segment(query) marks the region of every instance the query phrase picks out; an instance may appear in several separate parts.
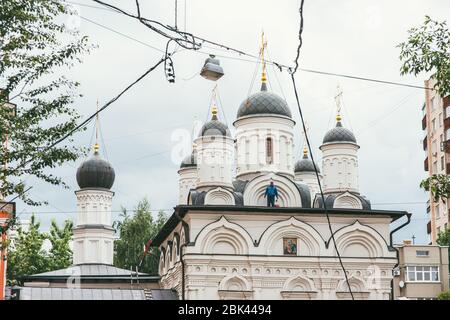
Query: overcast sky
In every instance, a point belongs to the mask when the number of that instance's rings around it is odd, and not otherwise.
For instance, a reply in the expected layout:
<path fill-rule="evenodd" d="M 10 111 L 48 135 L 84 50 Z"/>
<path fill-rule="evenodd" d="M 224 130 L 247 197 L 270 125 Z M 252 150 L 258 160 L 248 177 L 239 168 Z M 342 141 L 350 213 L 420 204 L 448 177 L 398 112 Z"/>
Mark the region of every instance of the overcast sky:
<path fill-rule="evenodd" d="M 310 129 L 309 133 L 318 161 L 321 155 L 318 148 L 326 131 L 334 126 L 335 104 L 333 99 L 338 84 L 344 89 L 344 125 L 354 131 L 359 145 L 360 192 L 371 200 L 375 209 L 407 210 L 413 214 L 412 223 L 393 237 L 397 242 L 416 235 L 416 243 L 427 243 L 426 225 L 427 221 L 426 206 L 427 195 L 417 186 L 426 175 L 422 167 L 425 155 L 422 149 L 421 108 L 424 101 L 424 90 L 315 74 L 299 71 L 296 76 L 301 102 Z M 195 121 L 206 121 L 213 83 L 197 76 L 208 53 L 248 59 L 232 53 L 203 48 L 202 53 L 182 50 L 174 56 L 176 84 L 167 83 L 162 67 L 156 70 L 101 114 L 101 126 L 105 144 L 101 149 L 115 168 L 116 178 L 114 186 L 113 217 L 117 218 L 121 206 L 132 209 L 141 198 L 147 197 L 155 210 L 164 209 L 168 215 L 178 200 L 178 164 L 172 153 L 177 142 L 170 139 L 177 130 L 192 132 Z M 304 10 L 304 28 L 300 64 L 304 68 L 421 85 L 428 75 L 417 77 L 400 77 L 399 49 L 395 46 L 407 38 L 407 29 L 422 23 L 426 14 L 440 21 L 445 20 L 450 10 L 450 2 L 443 0 L 416 1 L 306 0 Z M 139 43 L 83 19 L 73 18 L 66 21 L 99 46 L 84 61 L 66 74 L 81 83 L 82 97 L 74 105 L 85 118 L 95 111 L 97 98 L 103 104 L 116 95 L 163 55 L 149 46 L 164 49 L 166 40 L 135 21 L 107 10 L 85 6 L 100 7 L 90 0 L 74 0 L 80 16 L 96 22 L 148 44 Z M 284 1 L 254 0 L 244 1 L 178 0 L 178 26 L 202 37 L 254 54 L 258 53 L 262 29 L 267 36 L 269 59 L 291 65 L 295 57 L 298 41 L 299 1 Z M 46 229 L 51 219 L 75 218 L 77 185 L 75 177 L 76 169 L 83 159 L 53 171 L 63 176 L 71 189 L 50 186 L 30 179 L 29 183 L 35 185 L 29 194 L 38 200 L 47 199 L 50 205 L 34 208 L 18 204 L 19 218 L 27 219 L 34 210 Z M 232 125 L 239 105 L 249 93 L 259 89 L 259 80 L 250 88 L 256 63 L 219 57 L 226 74 L 218 83 L 221 98 L 220 115 L 234 133 Z M 297 123 L 299 119 L 289 75 L 269 67 L 270 90 L 286 98 Z M 174 25 L 174 1 L 144 0 L 141 9 L 143 16 Z M 94 127 L 90 126 L 88 130 L 73 137 L 77 144 L 89 147 Z M 133 0 L 106 1 L 131 11 L 135 9 Z M 296 155 L 300 156 L 302 144 L 301 130 L 296 125 Z"/>

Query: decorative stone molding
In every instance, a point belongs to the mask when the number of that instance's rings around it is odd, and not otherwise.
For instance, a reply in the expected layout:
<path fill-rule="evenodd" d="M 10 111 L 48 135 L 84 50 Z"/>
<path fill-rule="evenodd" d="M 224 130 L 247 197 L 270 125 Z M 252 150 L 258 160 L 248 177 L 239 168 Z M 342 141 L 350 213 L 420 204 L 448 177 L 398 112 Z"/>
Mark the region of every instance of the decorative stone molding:
<path fill-rule="evenodd" d="M 229 222 L 225 217 L 221 217 L 221 219 L 206 226 L 197 236 L 195 243 L 195 249 L 193 250 L 203 253 L 220 253 L 243 254 L 248 254 L 250 246 L 253 246 L 253 241 L 245 230 L 239 225 Z"/>
<path fill-rule="evenodd" d="M 306 247 L 305 254 L 310 255 L 317 256 L 326 251 L 325 244 L 320 234 L 311 226 L 292 217 L 290 219 L 275 223 L 267 229 L 261 237 L 258 246 L 265 249 L 265 253 L 271 255 L 276 254 L 280 255 L 283 252 L 274 252 L 276 245 L 283 241 L 283 237 L 297 237 Z M 301 248 L 302 252 L 303 248 Z"/>
<path fill-rule="evenodd" d="M 235 200 L 233 194 L 229 191 L 223 188 L 219 187 L 208 191 L 205 197 L 205 205 L 235 205 Z"/>
<path fill-rule="evenodd" d="M 334 201 L 333 208 L 343 208 L 358 209 L 362 209 L 362 204 L 360 199 L 353 195 L 348 192 L 346 192 L 341 195 L 338 196 Z"/>
<path fill-rule="evenodd" d="M 282 207 L 302 207 L 300 194 L 292 179 L 271 173 L 257 176 L 247 184 L 246 188 L 243 195 L 244 205 L 249 206 L 267 206 L 267 201 L 264 197 L 265 191 L 270 182 L 272 180 L 278 189 L 279 197 L 278 204 Z"/>

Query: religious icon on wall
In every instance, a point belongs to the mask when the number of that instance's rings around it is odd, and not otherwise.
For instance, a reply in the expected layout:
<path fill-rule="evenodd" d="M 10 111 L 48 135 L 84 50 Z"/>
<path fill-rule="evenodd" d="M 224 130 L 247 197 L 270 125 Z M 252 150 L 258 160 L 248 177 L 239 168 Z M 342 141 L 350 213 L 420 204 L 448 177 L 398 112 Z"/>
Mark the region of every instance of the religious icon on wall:
<path fill-rule="evenodd" d="M 297 255 L 297 238 L 283 238 L 283 254 L 286 255 Z"/>

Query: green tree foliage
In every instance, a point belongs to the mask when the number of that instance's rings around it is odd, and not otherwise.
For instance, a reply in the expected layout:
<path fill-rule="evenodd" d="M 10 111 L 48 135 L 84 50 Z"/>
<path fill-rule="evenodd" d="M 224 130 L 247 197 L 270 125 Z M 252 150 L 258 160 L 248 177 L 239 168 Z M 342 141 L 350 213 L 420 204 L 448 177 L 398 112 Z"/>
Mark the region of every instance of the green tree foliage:
<path fill-rule="evenodd" d="M 72 237 L 73 231 L 72 233 L 73 223 L 71 220 L 66 220 L 62 228 L 59 228 L 55 221 L 52 221 L 50 230 L 46 237 L 50 241 L 52 246 L 49 252 L 50 268 L 53 270 L 61 269 L 69 267 L 72 263 L 72 259 L 73 253 L 69 246 Z"/>
<path fill-rule="evenodd" d="M 450 291 L 446 291 L 448 292 L 443 292 L 438 295 L 437 298 L 439 300 L 450 300 Z"/>
<path fill-rule="evenodd" d="M 450 92 L 450 34 L 446 22 L 439 22 L 432 20 L 429 16 L 425 16 L 425 20 L 422 26 L 412 28 L 408 31 L 409 35 L 407 41 L 401 43 L 397 46 L 401 49 L 400 55 L 400 59 L 403 63 L 400 71 L 402 75 L 409 74 L 417 75 L 423 72 L 433 72 L 433 76 L 436 81 L 436 88 L 442 97 L 446 97 Z"/>
<path fill-rule="evenodd" d="M 152 215 L 150 205 L 147 199 L 143 199 L 137 205 L 133 216 L 130 216 L 124 208 L 121 216 L 121 220 L 115 221 L 113 225 L 120 237 L 115 243 L 115 253 L 114 262 L 115 266 L 126 269 L 134 268 L 140 264 L 147 242 L 155 236 L 167 220 L 163 211 L 159 212 L 156 221 Z M 152 247 L 145 257 L 139 269 L 140 272 L 151 274 L 158 274 L 159 253 L 157 248 Z"/>
<path fill-rule="evenodd" d="M 438 237 L 436 241 L 439 245 L 444 246 L 450 246 L 450 229 L 446 229 L 448 230 L 441 231 L 438 235 Z"/>
<path fill-rule="evenodd" d="M 33 205 L 40 204 L 23 193 L 25 177 L 33 176 L 54 185 L 65 185 L 62 179 L 48 172 L 48 168 L 53 168 L 67 161 L 72 161 L 82 154 L 84 150 L 73 146 L 68 141 L 45 151 L 53 143 L 75 128 L 79 117 L 71 105 L 79 95 L 77 92 L 79 84 L 66 78 L 63 73 L 80 60 L 81 56 L 92 48 L 88 43 L 87 38 L 80 35 L 66 26 L 65 21 L 76 12 L 64 2 L 59 0 L 1 0 L 0 5 L 0 89 L 0 135 L 1 141 L 9 140 L 8 152 L 1 143 L 0 150 L 0 164 L 8 163 L 8 167 L 0 166 L 0 192 L 4 197 L 17 194 L 27 203 Z M 17 105 L 17 110 L 13 113 L 10 103 Z"/>
<path fill-rule="evenodd" d="M 449 196 L 450 182 L 449 176 L 444 174 L 435 174 L 426 179 L 422 180 L 419 186 L 426 191 L 430 191 L 433 197 L 435 202 L 438 202 L 440 198 L 444 202 L 444 204 Z"/>
<path fill-rule="evenodd" d="M 17 238 L 14 242 L 14 247 L 9 250 L 7 258 L 8 262 L 7 278 L 10 280 L 13 279 L 17 279 L 25 275 L 30 275 L 47 271 L 49 270 L 49 260 L 46 253 L 42 248 L 46 236 L 39 231 L 40 225 L 33 214 L 30 222 L 29 229 L 25 232 L 20 226 L 18 229 L 18 234 Z"/>
<path fill-rule="evenodd" d="M 44 233 L 40 232 L 40 222 L 32 215 L 28 230 L 26 231 L 19 227 L 17 231 L 17 238 L 10 242 L 10 247 L 8 251 L 7 278 L 11 283 L 18 283 L 23 276 L 65 268 L 71 265 L 72 259 L 72 252 L 69 247 L 69 242 L 72 235 L 72 221 L 66 220 L 63 227 L 59 228 L 55 221 L 53 221 L 49 233 Z M 43 249 L 43 244 L 46 239 L 50 240 L 52 247 L 48 253 Z"/>

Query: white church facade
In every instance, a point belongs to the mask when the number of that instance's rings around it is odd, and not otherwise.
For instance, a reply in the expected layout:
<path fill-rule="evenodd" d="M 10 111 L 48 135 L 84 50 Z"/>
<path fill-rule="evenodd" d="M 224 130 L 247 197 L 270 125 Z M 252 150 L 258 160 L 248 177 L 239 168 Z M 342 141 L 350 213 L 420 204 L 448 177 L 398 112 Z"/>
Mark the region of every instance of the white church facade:
<path fill-rule="evenodd" d="M 358 146 L 354 133 L 343 127 L 339 113 L 336 119 L 336 126 L 325 134 L 320 150 L 322 154 L 322 165 L 317 167 L 324 195 L 322 200 L 315 170 L 306 148 L 302 159 L 295 161 L 294 146 L 294 133 L 298 130 L 286 101 L 267 90 L 264 73 L 261 90 L 245 99 L 239 108 L 234 124 L 236 136 L 232 137 L 228 127 L 218 119 L 217 109 L 213 107 L 212 118 L 202 128 L 193 145 L 193 151 L 181 164 L 179 171 L 179 205 L 152 243 L 161 251 L 159 269 L 161 289 L 176 289 L 180 298 L 189 299 L 351 299 L 391 299 L 393 271 L 398 262 L 397 253 L 392 244 L 392 232 L 389 227 L 394 220 L 409 220 L 410 214 L 403 211 L 372 210 L 370 201 L 360 193 L 358 181 Z M 264 192 L 271 181 L 277 187 L 279 198 L 275 207 L 268 207 Z M 339 253 L 347 274 L 347 281 L 338 258 Z M 325 210 L 329 213 L 331 229 L 327 221 Z"/>

